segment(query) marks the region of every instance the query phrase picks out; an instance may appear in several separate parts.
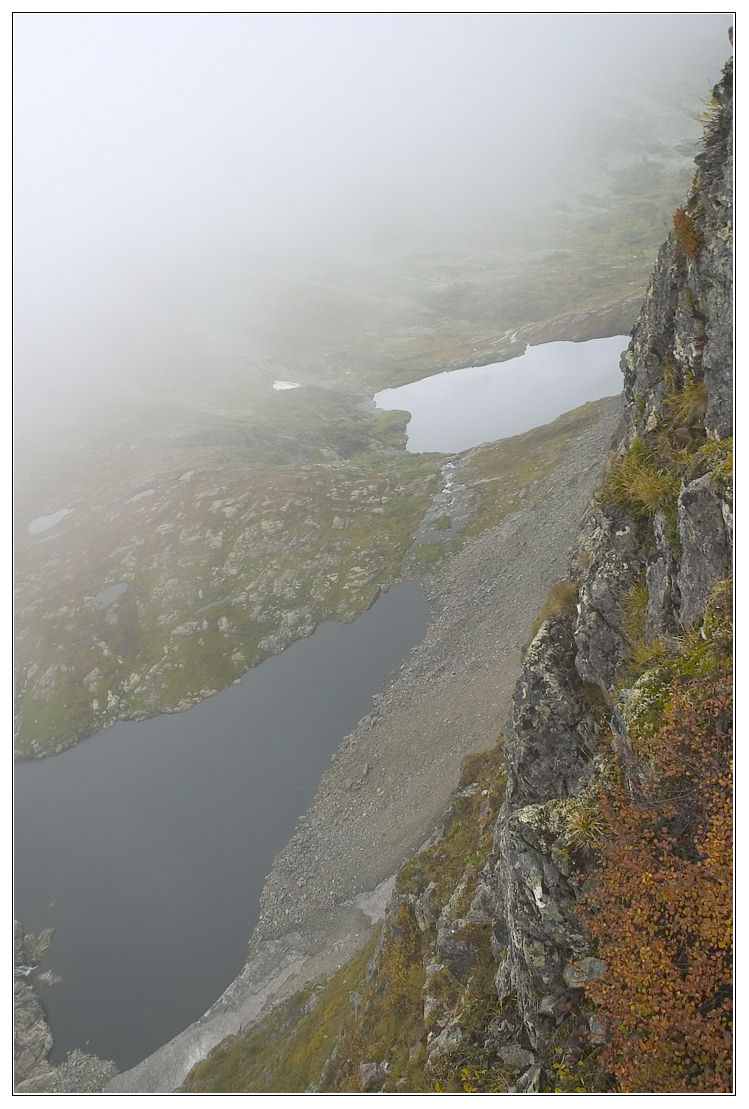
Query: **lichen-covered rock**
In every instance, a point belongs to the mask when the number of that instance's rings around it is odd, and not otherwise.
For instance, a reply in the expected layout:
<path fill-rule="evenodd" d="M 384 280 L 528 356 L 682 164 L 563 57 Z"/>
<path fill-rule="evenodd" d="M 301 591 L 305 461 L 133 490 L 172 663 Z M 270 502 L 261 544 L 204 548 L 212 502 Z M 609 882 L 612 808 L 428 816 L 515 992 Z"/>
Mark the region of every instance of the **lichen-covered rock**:
<path fill-rule="evenodd" d="M 51 1069 L 47 1059 L 53 1045 L 53 1037 L 37 994 L 30 983 L 16 978 L 14 985 L 14 1069 L 16 1088 L 25 1080 Z"/>
<path fill-rule="evenodd" d="M 680 259 L 676 243 L 669 239 L 660 247 L 641 311 L 633 327 L 631 341 L 620 362 L 624 378 L 625 411 L 631 435 L 653 426 L 655 417 L 662 414 L 664 401 L 668 391 L 663 372 L 664 362 L 673 345 L 675 328 L 674 323 L 679 303 L 679 282 L 667 279 L 676 273 Z"/>
<path fill-rule="evenodd" d="M 588 939 L 576 915 L 577 887 L 569 844 L 564 803 L 552 800 L 543 805 L 531 805 L 512 811 L 508 804 L 500 815 L 497 826 L 498 879 L 503 890 L 508 941 L 501 973 L 517 994 L 517 1007 L 534 1047 L 542 1046 L 557 1021 L 539 1008 L 541 999 L 564 984 L 564 970 L 570 961 L 587 951 Z"/>
<path fill-rule="evenodd" d="M 542 1065 L 534 1062 L 520 1078 L 513 1089 L 508 1092 L 529 1093 L 538 1093 L 544 1091 L 544 1073 Z"/>
<path fill-rule="evenodd" d="M 710 435 L 723 438 L 733 434 L 733 100 L 733 60 L 729 59 L 722 80 L 712 91 L 716 108 L 713 119 L 706 132 L 704 149 L 695 160 L 699 168 L 693 191 L 696 225 L 705 243 L 696 260 L 696 292 L 705 320 L 705 342 L 702 354 L 702 367 L 709 394 L 704 426 Z"/>
<path fill-rule="evenodd" d="M 645 630 L 651 634 L 673 633 L 678 630 L 675 614 L 678 602 L 678 592 L 676 588 L 677 556 L 668 535 L 668 523 L 664 512 L 660 511 L 655 514 L 653 521 L 653 536 L 657 555 L 648 564 L 646 570 L 646 581 L 648 596 L 645 617 Z"/>
<path fill-rule="evenodd" d="M 727 533 L 723 502 L 712 488 L 710 474 L 706 474 L 683 487 L 678 502 L 678 524 L 681 552 L 676 582 L 680 594 L 679 617 L 684 628 L 688 628 L 702 614 L 713 583 L 725 577 L 731 572 L 732 556 L 731 534 Z"/>
<path fill-rule="evenodd" d="M 518 1074 L 527 1070 L 535 1061 L 534 1054 L 521 1046 L 521 1045 L 514 1043 L 501 1048 L 499 1054 L 503 1062 L 513 1073 Z"/>
<path fill-rule="evenodd" d="M 433 1066 L 444 1056 L 453 1054 L 459 1050 L 465 1039 L 465 1033 L 457 1017 L 450 1020 L 438 1035 L 431 1041 L 428 1051 L 428 1065 Z"/>
<path fill-rule="evenodd" d="M 370 1092 L 379 1088 L 387 1072 L 388 1066 L 388 1061 L 378 1062 L 371 1061 L 360 1064 L 360 1079 L 363 1092 Z"/>
<path fill-rule="evenodd" d="M 645 533 L 642 521 L 636 521 L 602 508 L 591 517 L 590 526 L 593 532 L 591 560 L 579 592 L 578 618 L 574 630 L 574 639 L 576 651 L 575 665 L 581 679 L 596 685 L 606 694 L 611 690 L 622 667 L 628 661 L 629 651 L 624 625 L 624 605 L 631 589 L 643 570 Z"/>
<path fill-rule="evenodd" d="M 708 390 L 704 425 L 709 437 L 724 438 L 733 434 L 733 165 L 732 142 L 733 118 L 733 59 L 728 60 L 722 80 L 713 90 L 714 114 L 705 131 L 703 152 L 695 159 L 698 168 L 683 209 L 682 235 L 675 229 L 659 251 L 643 307 L 633 329 L 632 340 L 622 359 L 625 405 L 629 441 L 654 427 L 668 415 L 667 398 L 689 378 L 704 380 Z M 685 238 L 684 227 L 691 238 Z"/>
<path fill-rule="evenodd" d="M 465 919 L 459 919 L 453 921 L 438 932 L 436 942 L 436 951 L 443 964 L 458 981 L 466 982 L 480 954 L 478 930 L 481 926 L 478 922 Z"/>
<path fill-rule="evenodd" d="M 586 700 L 582 682 L 569 649 L 575 614 L 571 609 L 554 617 L 542 626 L 527 651 L 524 666 L 513 696 L 513 708 L 506 741 L 506 753 L 508 778 L 507 799 L 511 806 L 531 804 L 552 796 L 569 796 L 595 750 L 597 726 Z"/>

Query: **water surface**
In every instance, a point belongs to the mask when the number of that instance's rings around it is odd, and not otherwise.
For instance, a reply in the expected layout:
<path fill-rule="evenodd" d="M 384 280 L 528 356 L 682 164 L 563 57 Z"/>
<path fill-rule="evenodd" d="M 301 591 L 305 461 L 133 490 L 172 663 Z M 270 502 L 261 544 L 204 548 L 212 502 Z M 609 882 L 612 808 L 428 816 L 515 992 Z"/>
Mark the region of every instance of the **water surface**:
<path fill-rule="evenodd" d="M 28 532 L 31 534 L 38 534 L 53 527 L 62 520 L 72 513 L 73 508 L 64 508 L 54 513 L 37 517 L 28 525 Z"/>
<path fill-rule="evenodd" d="M 126 592 L 128 588 L 128 583 L 120 582 L 106 588 L 95 595 L 90 602 L 91 607 L 98 609 L 102 609 L 107 607 Z"/>
<path fill-rule="evenodd" d="M 241 682 L 186 712 L 119 724 L 57 757 L 17 765 L 15 779 L 15 914 L 29 931 L 54 926 L 56 936 L 43 965 L 61 973 L 65 981 L 44 991 L 42 998 L 55 1035 L 54 1060 L 76 1046 L 115 1060 L 121 1069 L 133 1065 L 200 1016 L 239 972 L 257 916 L 259 895 L 274 856 L 285 846 L 339 743 L 369 709 L 371 697 L 423 637 L 427 618 L 426 598 L 413 582 L 391 588 L 371 609 L 349 624 L 324 623 L 315 633 L 250 671 Z"/>
<path fill-rule="evenodd" d="M 503 362 L 438 374 L 398 388 L 383 390 L 374 396 L 376 406 L 385 410 L 405 410 L 412 414 L 407 428 L 409 452 L 455 453 L 478 445 L 521 433 L 542 425 L 584 403 L 621 392 L 623 382 L 618 359 L 629 341 L 625 335 L 580 343 L 556 342 L 527 348 L 523 355 Z"/>

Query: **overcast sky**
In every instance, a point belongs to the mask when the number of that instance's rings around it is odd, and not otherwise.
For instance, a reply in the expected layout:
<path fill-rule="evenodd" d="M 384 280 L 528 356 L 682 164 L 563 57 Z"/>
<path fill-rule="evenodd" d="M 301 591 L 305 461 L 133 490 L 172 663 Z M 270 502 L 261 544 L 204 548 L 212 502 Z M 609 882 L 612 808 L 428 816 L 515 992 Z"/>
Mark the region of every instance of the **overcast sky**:
<path fill-rule="evenodd" d="M 696 86 L 708 92 L 730 50 L 726 34 L 730 15 L 407 15 L 22 14 L 14 16 L 14 231 L 17 379 L 43 381 L 55 357 L 69 359 L 89 320 L 125 309 L 136 288 L 166 289 L 212 258 L 261 262 L 262 253 L 348 242 L 386 229 L 394 236 L 414 226 L 439 238 L 440 228 L 510 213 L 542 180 L 551 183 L 591 109 L 605 95 L 658 79 L 667 84 L 690 73 Z"/>

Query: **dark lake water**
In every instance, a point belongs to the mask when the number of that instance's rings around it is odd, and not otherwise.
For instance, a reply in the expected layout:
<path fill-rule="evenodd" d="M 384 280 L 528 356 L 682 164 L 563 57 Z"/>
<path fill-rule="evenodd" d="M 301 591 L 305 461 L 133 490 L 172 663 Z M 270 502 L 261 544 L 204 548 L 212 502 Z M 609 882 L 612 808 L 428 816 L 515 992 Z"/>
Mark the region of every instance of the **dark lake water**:
<path fill-rule="evenodd" d="M 55 938 L 43 965 L 63 975 L 63 982 L 46 989 L 42 998 L 56 1038 L 53 1060 L 76 1046 L 115 1060 L 121 1068 L 133 1065 L 200 1016 L 239 972 L 257 915 L 259 896 L 273 858 L 287 844 L 299 816 L 306 810 L 334 750 L 368 710 L 373 694 L 424 637 L 427 619 L 426 600 L 415 582 L 392 587 L 371 609 L 349 624 L 330 623 L 249 672 L 241 682 L 186 712 L 118 725 L 56 757 L 15 767 L 15 914 L 30 932 L 54 926 Z"/>
<path fill-rule="evenodd" d="M 523 355 L 500 363 L 437 374 L 413 383 L 379 392 L 374 397 L 376 407 L 386 410 L 406 410 L 412 417 L 407 427 L 409 451 L 452 453 L 526 431 L 546 423 L 586 402 L 622 392 L 619 356 L 629 343 L 626 335 L 578 343 L 556 342 L 527 348 Z"/>

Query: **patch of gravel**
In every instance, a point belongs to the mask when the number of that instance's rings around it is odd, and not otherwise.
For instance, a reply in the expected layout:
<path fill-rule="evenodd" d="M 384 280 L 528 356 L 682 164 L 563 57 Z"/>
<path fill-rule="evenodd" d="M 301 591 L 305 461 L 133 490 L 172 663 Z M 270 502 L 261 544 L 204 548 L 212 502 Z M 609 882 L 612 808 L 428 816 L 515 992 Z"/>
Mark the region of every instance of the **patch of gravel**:
<path fill-rule="evenodd" d="M 118 1071 L 114 1062 L 102 1060 L 98 1057 L 75 1050 L 68 1054 L 64 1062 L 56 1066 L 52 1066 L 15 1085 L 15 1093 L 37 1094 L 44 1093 L 100 1093 Z"/>
<path fill-rule="evenodd" d="M 160 1092 L 176 1090 L 192 1067 L 220 1040 L 253 1022 L 266 1005 L 336 971 L 365 944 L 385 909 L 384 884 L 430 835 L 446 807 L 465 756 L 488 747 L 503 732 L 525 642 L 551 584 L 567 576 L 585 508 L 597 486 L 621 412 L 621 398 L 611 398 L 596 425 L 570 442 L 549 490 L 490 530 L 470 540 L 442 566 L 428 573 L 417 569 L 432 606 L 427 634 L 394 679 L 373 700 L 371 711 L 337 749 L 308 812 L 300 819 L 291 840 L 275 860 L 262 893 L 259 922 L 249 942 L 249 958 L 241 974 L 202 1018 L 137 1066 L 113 1079 L 109 1091 Z M 457 487 L 461 481 L 460 462 L 452 477 Z"/>

